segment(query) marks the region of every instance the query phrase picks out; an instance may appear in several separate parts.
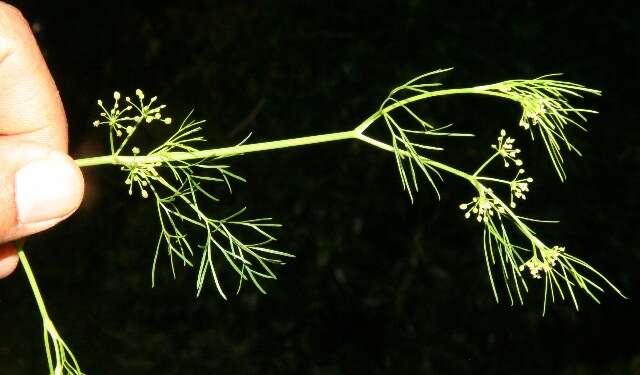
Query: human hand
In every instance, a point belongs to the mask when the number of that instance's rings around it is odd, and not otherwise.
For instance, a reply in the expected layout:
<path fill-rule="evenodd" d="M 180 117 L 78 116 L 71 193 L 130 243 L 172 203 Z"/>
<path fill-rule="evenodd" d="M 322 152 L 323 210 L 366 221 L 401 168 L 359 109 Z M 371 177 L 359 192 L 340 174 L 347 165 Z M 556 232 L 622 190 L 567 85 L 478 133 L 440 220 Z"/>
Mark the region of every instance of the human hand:
<path fill-rule="evenodd" d="M 82 174 L 74 162 L 67 154 L 67 123 L 63 107 L 56 87 L 28 24 L 17 9 L 0 1 L 0 278 L 7 277 L 16 267 L 18 259 L 13 241 L 46 229 L 56 224 L 73 213 L 81 203 L 84 187 Z"/>

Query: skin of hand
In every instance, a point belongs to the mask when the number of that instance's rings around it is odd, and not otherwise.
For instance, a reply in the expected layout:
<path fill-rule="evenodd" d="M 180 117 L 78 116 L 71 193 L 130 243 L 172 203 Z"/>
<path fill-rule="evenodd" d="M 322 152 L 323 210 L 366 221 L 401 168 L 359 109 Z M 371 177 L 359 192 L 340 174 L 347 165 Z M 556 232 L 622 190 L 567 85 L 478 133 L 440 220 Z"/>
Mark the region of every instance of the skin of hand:
<path fill-rule="evenodd" d="M 14 241 L 51 227 L 71 215 L 80 205 L 84 189 L 82 174 L 74 162 L 67 154 L 68 135 L 66 117 L 59 94 L 28 23 L 17 9 L 0 1 L 0 278 L 6 277 L 17 267 L 18 259 Z"/>

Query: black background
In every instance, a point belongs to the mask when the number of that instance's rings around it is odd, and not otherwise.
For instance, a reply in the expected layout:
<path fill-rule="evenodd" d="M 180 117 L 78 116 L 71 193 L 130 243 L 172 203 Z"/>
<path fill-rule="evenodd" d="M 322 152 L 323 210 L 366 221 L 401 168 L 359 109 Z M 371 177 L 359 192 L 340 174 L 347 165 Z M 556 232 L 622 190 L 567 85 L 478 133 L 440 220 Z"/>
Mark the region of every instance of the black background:
<path fill-rule="evenodd" d="M 425 186 L 412 206 L 402 191 L 391 155 L 351 141 L 247 156 L 231 160 L 235 171 L 249 179 L 225 199 L 219 210 L 226 212 L 246 205 L 255 216 L 271 216 L 285 225 L 278 233 L 280 247 L 298 256 L 278 271 L 279 281 L 268 284 L 266 297 L 249 287 L 225 303 L 211 286 L 195 300 L 193 272 L 181 272 L 173 282 L 165 262 L 157 288 L 150 289 L 150 270 L 157 228 L 151 204 L 128 196 L 118 171 L 103 167 L 86 171 L 87 191 L 83 208 L 63 224 L 28 241 L 29 251 L 53 319 L 89 374 L 405 374 L 640 374 L 638 245 L 640 140 L 638 102 L 640 40 L 633 2 L 603 2 L 585 7 L 579 2 L 546 3 L 529 1 L 490 3 L 406 0 L 394 2 L 202 1 L 173 2 L 15 1 L 32 24 L 63 99 L 70 123 L 71 154 L 76 158 L 104 153 L 105 136 L 90 125 L 96 116 L 95 98 L 108 98 L 115 89 L 128 94 L 138 87 L 161 97 L 178 119 L 194 107 L 197 117 L 207 119 L 206 135 L 214 146 L 232 145 L 251 131 L 256 141 L 348 130 L 375 110 L 390 88 L 422 72 L 452 66 L 457 69 L 440 78 L 447 86 L 466 86 L 564 71 L 565 78 L 603 90 L 605 95 L 581 102 L 601 112 L 589 120 L 589 133 L 571 132 L 584 157 L 568 156 L 568 181 L 560 184 L 540 146 L 519 135 L 528 167 L 537 178 L 523 211 L 532 216 L 559 219 L 560 225 L 540 227 L 545 238 L 566 244 L 577 255 L 597 266 L 631 298 L 627 301 L 607 292 L 600 306 L 585 298 L 578 313 L 567 302 L 554 305 L 541 317 L 541 288 L 534 288 L 523 307 L 494 302 L 483 264 L 480 229 L 466 222 L 456 206 L 472 193 L 455 178 L 446 178 L 441 201 Z M 0 283 L 0 374 L 35 374 L 45 372 L 39 317 L 21 270 Z M 440 98 L 429 107 L 431 120 L 477 133 L 476 139 L 452 142 L 443 156 L 471 161 L 484 157 L 497 129 L 517 124 L 518 107 L 494 99 Z M 232 273 L 225 273 L 228 290 L 232 290 Z"/>

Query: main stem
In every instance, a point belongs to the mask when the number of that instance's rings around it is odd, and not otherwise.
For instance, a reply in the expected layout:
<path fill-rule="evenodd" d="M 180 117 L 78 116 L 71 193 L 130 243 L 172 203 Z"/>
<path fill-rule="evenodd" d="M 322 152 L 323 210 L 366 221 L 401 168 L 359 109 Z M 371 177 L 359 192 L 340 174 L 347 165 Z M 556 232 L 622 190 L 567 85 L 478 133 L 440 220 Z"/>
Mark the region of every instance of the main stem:
<path fill-rule="evenodd" d="M 324 134 L 273 141 L 227 147 L 191 152 L 173 152 L 169 154 L 162 155 L 142 156 L 116 156 L 110 155 L 80 159 L 75 160 L 78 166 L 83 167 L 111 164 L 118 165 L 153 164 L 153 163 L 166 161 L 167 159 L 177 161 L 196 159 L 227 157 L 257 152 L 315 144 L 323 143 L 356 138 L 358 133 L 353 131 L 348 131 Z"/>
<path fill-rule="evenodd" d="M 109 155 L 79 159 L 75 160 L 79 167 L 85 167 L 103 165 L 124 165 L 151 164 L 168 160 L 180 161 L 196 159 L 227 157 L 257 152 L 316 144 L 351 139 L 357 139 L 379 147 L 375 142 L 370 142 L 371 138 L 363 139 L 363 133 L 379 118 L 396 109 L 411 103 L 433 97 L 448 95 L 467 94 L 478 94 L 501 97 L 511 99 L 506 95 L 486 89 L 490 86 L 477 86 L 479 87 L 450 89 L 423 93 L 398 101 L 379 110 L 366 119 L 353 130 L 273 141 L 227 147 L 191 152 L 174 152 L 163 155 L 141 156 L 127 156 Z M 432 165 L 438 168 L 445 165 Z M 467 178 L 466 174 L 460 177 Z"/>

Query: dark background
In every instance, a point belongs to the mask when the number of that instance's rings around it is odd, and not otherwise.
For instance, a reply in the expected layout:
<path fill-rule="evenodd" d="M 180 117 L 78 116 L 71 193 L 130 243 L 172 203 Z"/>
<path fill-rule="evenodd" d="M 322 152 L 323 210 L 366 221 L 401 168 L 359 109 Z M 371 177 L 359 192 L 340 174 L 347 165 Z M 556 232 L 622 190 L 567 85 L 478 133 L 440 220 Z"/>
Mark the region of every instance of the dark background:
<path fill-rule="evenodd" d="M 426 186 L 412 206 L 402 191 L 391 155 L 351 141 L 247 156 L 231 160 L 235 171 L 249 179 L 222 202 L 222 213 L 246 205 L 255 216 L 271 216 L 285 225 L 278 233 L 280 247 L 298 256 L 278 271 L 279 281 L 267 284 L 266 297 L 249 287 L 225 303 L 210 285 L 199 299 L 194 298 L 195 274 L 183 271 L 173 282 L 164 263 L 158 287 L 150 289 L 150 271 L 157 230 L 151 203 L 128 197 L 119 171 L 103 167 L 86 171 L 87 190 L 84 207 L 65 223 L 28 241 L 29 252 L 53 319 L 89 374 L 561 374 L 640 374 L 638 246 L 640 141 L 638 102 L 639 33 L 637 11 L 618 1 L 583 7 L 582 2 L 506 2 L 487 4 L 411 0 L 394 2 L 204 1 L 170 2 L 30 1 L 15 2 L 32 24 L 65 103 L 70 125 L 71 154 L 76 157 L 104 154 L 105 136 L 90 125 L 96 116 L 95 98 L 108 98 L 115 88 L 126 94 L 138 87 L 159 95 L 178 119 L 194 107 L 197 118 L 207 119 L 206 135 L 214 146 L 232 145 L 251 131 L 255 142 L 349 129 L 373 112 L 392 87 L 422 72 L 452 66 L 457 69 L 441 78 L 448 86 L 466 86 L 564 71 L 567 78 L 603 90 L 605 96 L 580 103 L 601 111 L 589 121 L 589 133 L 570 132 L 585 157 L 568 156 L 568 181 L 560 184 L 539 144 L 519 138 L 536 181 L 523 211 L 532 216 L 559 219 L 562 224 L 541 227 L 544 238 L 565 243 L 577 255 L 593 263 L 631 298 L 624 300 L 607 291 L 600 306 L 583 297 L 580 313 L 567 303 L 556 304 L 541 318 L 541 288 L 534 287 L 523 307 L 494 302 L 484 267 L 479 227 L 467 224 L 456 206 L 472 193 L 454 178 L 446 178 L 440 203 Z M 45 369 L 39 317 L 22 270 L 0 283 L 0 374 L 41 374 Z M 517 106 L 495 100 L 450 97 L 433 101 L 428 116 L 441 125 L 454 121 L 458 129 L 479 134 L 468 142 L 452 141 L 446 154 L 477 161 L 490 151 L 486 147 L 499 128 L 517 124 Z M 224 273 L 231 291 L 233 274 Z"/>

